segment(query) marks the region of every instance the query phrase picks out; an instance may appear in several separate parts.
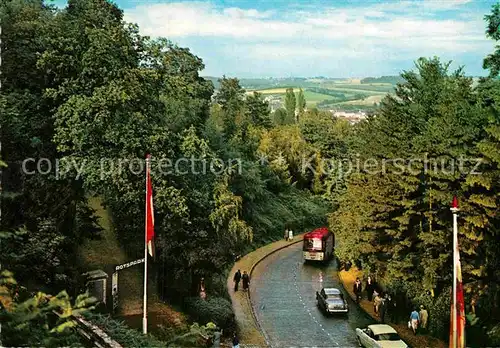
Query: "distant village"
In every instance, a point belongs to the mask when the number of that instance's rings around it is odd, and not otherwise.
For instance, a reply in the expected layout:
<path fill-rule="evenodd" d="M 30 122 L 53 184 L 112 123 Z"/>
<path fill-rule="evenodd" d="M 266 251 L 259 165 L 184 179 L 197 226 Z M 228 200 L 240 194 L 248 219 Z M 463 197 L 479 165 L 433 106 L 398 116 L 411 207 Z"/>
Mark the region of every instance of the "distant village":
<path fill-rule="evenodd" d="M 350 111 L 350 112 L 331 109 L 327 111 L 331 112 L 333 116 L 339 118 L 347 120 L 350 124 L 354 124 L 359 122 L 367 118 L 367 113 L 364 111 L 358 110 L 360 111 Z M 272 113 L 273 112 L 278 109 L 283 107 L 283 102 L 280 96 L 275 95 L 271 95 L 264 98 L 264 100 L 268 102 Z"/>
<path fill-rule="evenodd" d="M 346 111 L 331 109 L 327 110 L 332 113 L 333 116 L 339 118 L 347 120 L 350 124 L 354 124 L 359 122 L 367 118 L 367 113 L 361 110 L 355 111 Z M 281 96 L 277 95 L 269 95 L 263 99 L 269 103 L 270 111 L 273 112 L 280 108 L 284 108 L 284 104 Z M 218 94 L 218 90 L 215 90 L 212 96 L 212 100 L 214 100 L 214 97 Z"/>

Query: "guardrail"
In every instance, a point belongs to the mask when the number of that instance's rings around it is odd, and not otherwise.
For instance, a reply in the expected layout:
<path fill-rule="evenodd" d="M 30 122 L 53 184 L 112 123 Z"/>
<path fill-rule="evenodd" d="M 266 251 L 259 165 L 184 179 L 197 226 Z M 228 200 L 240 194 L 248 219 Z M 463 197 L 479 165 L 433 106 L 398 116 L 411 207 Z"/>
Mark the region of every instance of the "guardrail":
<path fill-rule="evenodd" d="M 73 319 L 77 324 L 76 329 L 80 336 L 84 338 L 92 347 L 105 348 L 123 348 L 119 343 L 115 341 L 101 329 L 95 325 L 79 316 L 74 316 Z"/>

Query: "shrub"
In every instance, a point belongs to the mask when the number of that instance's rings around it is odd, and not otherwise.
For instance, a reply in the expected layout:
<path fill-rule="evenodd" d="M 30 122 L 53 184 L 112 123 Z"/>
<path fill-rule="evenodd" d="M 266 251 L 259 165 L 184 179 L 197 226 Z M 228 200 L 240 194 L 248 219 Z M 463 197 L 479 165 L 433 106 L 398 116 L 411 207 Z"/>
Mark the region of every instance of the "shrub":
<path fill-rule="evenodd" d="M 490 344 L 493 346 L 500 346 L 500 324 L 498 324 L 490 330 L 487 334 L 490 341 Z"/>
<path fill-rule="evenodd" d="M 109 315 L 93 314 L 84 315 L 91 322 L 99 327 L 121 345 L 129 347 L 152 347 L 165 347 L 166 343 L 159 340 L 149 334 L 147 335 L 142 334 L 140 331 L 132 329 L 123 322 L 118 320 L 112 319 Z"/>
<path fill-rule="evenodd" d="M 429 329 L 433 336 L 443 339 L 447 339 L 449 335 L 450 311 L 450 303 L 451 299 L 450 292 L 446 288 L 428 308 L 429 316 Z"/>
<path fill-rule="evenodd" d="M 202 324 L 213 322 L 225 331 L 225 333 L 230 333 L 235 331 L 236 327 L 235 320 L 235 316 L 233 311 L 231 302 L 224 298 L 218 297 L 208 297 L 205 301 L 197 297 L 185 298 L 184 305 L 186 313 L 195 321 Z"/>

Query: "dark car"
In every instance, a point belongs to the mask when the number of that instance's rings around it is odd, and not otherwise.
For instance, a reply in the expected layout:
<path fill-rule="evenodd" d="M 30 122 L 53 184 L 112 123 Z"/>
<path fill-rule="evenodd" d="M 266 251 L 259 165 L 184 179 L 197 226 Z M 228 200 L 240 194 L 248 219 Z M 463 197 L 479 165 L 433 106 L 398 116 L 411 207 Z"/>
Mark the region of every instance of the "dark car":
<path fill-rule="evenodd" d="M 340 290 L 335 288 L 323 288 L 320 292 L 316 292 L 317 306 L 327 314 L 343 313 L 344 314 L 348 313 L 348 304 Z"/>

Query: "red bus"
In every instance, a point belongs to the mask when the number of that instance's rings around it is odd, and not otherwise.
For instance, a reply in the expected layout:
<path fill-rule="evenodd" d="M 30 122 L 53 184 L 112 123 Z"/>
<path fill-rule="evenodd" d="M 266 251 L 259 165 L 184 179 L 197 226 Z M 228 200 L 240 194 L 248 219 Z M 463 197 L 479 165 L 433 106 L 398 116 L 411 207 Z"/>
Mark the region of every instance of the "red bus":
<path fill-rule="evenodd" d="M 304 260 L 326 261 L 330 260 L 333 256 L 335 240 L 334 234 L 328 230 L 325 226 L 314 230 L 304 235 L 303 242 L 303 254 Z"/>

